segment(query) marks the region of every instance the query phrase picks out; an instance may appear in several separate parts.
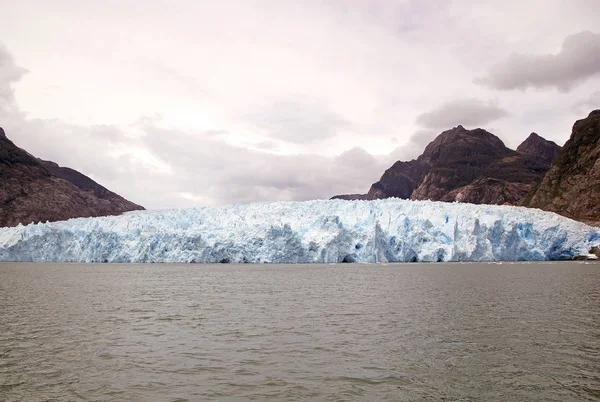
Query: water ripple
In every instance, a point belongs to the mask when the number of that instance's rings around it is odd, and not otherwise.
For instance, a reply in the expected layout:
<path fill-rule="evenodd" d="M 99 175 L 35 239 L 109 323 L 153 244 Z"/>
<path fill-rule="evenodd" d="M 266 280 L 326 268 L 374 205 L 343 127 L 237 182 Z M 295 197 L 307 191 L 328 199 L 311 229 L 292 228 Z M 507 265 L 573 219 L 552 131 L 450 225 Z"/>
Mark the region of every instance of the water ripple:
<path fill-rule="evenodd" d="M 125 265 L 0 264 L 0 401 L 63 401 L 325 400 L 464 401 L 497 400 L 562 401 L 600 400 L 600 264 L 542 263 L 538 264 L 459 264 L 362 266 Z"/>

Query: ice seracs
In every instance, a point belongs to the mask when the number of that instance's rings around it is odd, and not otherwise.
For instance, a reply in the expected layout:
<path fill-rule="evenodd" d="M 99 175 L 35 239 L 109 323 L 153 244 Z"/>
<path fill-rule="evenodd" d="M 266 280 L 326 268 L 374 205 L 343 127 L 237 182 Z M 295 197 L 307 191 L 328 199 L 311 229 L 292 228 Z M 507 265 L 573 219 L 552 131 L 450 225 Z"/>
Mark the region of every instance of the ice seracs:
<path fill-rule="evenodd" d="M 120 262 L 299 263 L 448 261 L 499 261 L 564 259 L 587 253 L 590 248 L 600 243 L 600 229 L 540 210 L 516 207 L 388 199 L 375 201 L 348 201 L 344 200 L 258 203 L 223 207 L 131 212 L 121 216 L 81 219 L 0 229 L 0 261 Z"/>

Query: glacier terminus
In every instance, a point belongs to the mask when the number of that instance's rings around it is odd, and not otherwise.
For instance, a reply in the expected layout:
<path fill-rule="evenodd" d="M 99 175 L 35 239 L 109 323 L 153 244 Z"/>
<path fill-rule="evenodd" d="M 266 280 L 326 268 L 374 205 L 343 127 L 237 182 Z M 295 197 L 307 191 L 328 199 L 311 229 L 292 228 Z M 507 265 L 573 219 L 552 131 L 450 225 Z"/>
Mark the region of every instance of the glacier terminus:
<path fill-rule="evenodd" d="M 0 229 L 0 261 L 148 263 L 333 263 L 350 262 L 369 263 L 392 262 L 485 261 L 534 261 L 569 259 L 577 255 L 586 254 L 591 247 L 600 243 L 600 228 L 592 227 L 549 212 L 521 207 L 387 199 L 375 201 L 326 200 L 295 202 L 269 202 L 217 207 L 129 212 L 120 216 L 72 219 L 67 221 L 34 224 Z"/>

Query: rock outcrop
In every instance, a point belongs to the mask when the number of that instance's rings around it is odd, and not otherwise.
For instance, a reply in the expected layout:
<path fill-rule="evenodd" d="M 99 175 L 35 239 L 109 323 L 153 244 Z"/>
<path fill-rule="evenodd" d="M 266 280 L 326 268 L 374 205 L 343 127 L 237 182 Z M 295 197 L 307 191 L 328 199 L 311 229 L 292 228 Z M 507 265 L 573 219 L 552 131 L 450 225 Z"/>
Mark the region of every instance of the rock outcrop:
<path fill-rule="evenodd" d="M 565 216 L 591 224 L 600 226 L 600 110 L 593 110 L 586 119 L 575 121 L 570 138 L 565 144 L 561 153 L 536 189 L 524 200 L 523 205 L 530 207 L 534 207 L 555 212 Z"/>
<path fill-rule="evenodd" d="M 370 200 L 394 197 L 417 200 L 455 201 L 481 204 L 518 205 L 549 169 L 553 156 L 561 147 L 536 135 L 532 135 L 519 147 L 522 151 L 511 150 L 496 136 L 482 129 L 467 130 L 461 125 L 442 133 L 426 147 L 422 155 L 415 160 L 407 162 L 397 162 L 384 173 L 379 181 L 373 184 L 365 198 Z M 348 195 L 336 197 L 344 199 L 362 199 Z"/>
<path fill-rule="evenodd" d="M 110 215 L 118 215 L 126 211 L 143 210 L 144 208 L 127 200 L 103 187 L 88 177 L 72 169 L 62 167 L 52 162 L 39 160 L 24 150 L 18 147 L 6 137 L 4 130 L 0 129 L 0 227 L 13 226 L 35 222 L 56 221 L 79 217 L 92 217 Z"/>

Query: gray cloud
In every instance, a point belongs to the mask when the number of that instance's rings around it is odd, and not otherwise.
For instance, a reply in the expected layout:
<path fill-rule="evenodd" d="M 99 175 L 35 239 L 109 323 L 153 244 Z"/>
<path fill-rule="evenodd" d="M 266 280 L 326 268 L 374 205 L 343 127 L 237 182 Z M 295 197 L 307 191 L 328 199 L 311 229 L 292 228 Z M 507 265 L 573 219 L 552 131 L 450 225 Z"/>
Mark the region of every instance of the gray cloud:
<path fill-rule="evenodd" d="M 276 155 L 230 145 L 218 138 L 199 132 L 186 132 L 175 130 L 167 130 L 154 126 L 145 126 L 145 136 L 140 138 L 138 146 L 142 147 L 169 166 L 169 172 L 162 174 L 146 172 L 129 157 L 123 159 L 124 166 L 135 167 L 129 170 L 131 187 L 125 192 L 134 200 L 153 207 L 175 207 L 193 204 L 214 205 L 271 200 L 300 200 L 324 198 L 346 191 L 362 191 L 381 174 L 384 165 L 361 149 L 355 149 L 337 157 L 325 157 L 312 154 Z M 354 157 L 359 159 L 361 163 L 352 163 Z"/>
<path fill-rule="evenodd" d="M 407 143 L 397 147 L 391 152 L 388 158 L 389 163 L 391 164 L 399 160 L 405 161 L 415 159 L 422 154 L 426 146 L 440 134 L 440 130 L 428 129 L 420 130 L 411 135 Z"/>
<path fill-rule="evenodd" d="M 169 180 L 171 184 L 190 193 L 205 197 L 209 203 L 214 204 L 271 200 L 299 200 L 328 198 L 340 192 L 353 191 L 364 191 L 368 184 L 376 179 L 386 166 L 364 150 L 356 148 L 332 158 L 312 154 L 276 155 L 234 146 L 205 136 L 175 131 L 169 131 L 148 127 L 147 134 L 142 140 L 151 152 L 164 161 L 168 161 L 174 171 Z"/>
<path fill-rule="evenodd" d="M 284 141 L 300 144 L 318 141 L 336 136 L 342 131 L 351 127 L 351 123 L 343 117 L 316 102 L 284 100 L 280 100 L 261 107 L 259 111 L 247 117 L 258 127 L 268 132 L 268 136 Z"/>
<path fill-rule="evenodd" d="M 21 79 L 24 74 L 29 71 L 17 65 L 13 57 L 2 43 L 0 43 L 0 112 L 11 112 L 15 111 L 16 105 L 15 106 L 14 91 L 12 85 Z"/>
<path fill-rule="evenodd" d="M 593 92 L 588 98 L 583 99 L 580 101 L 575 103 L 572 107 L 572 112 L 579 114 L 588 114 L 591 110 L 600 109 L 600 91 Z"/>
<path fill-rule="evenodd" d="M 600 35 L 589 31 L 585 31 L 566 37 L 559 52 L 555 54 L 536 55 L 530 54 L 513 54 L 505 61 L 493 67 L 485 77 L 475 80 L 475 82 L 489 87 L 502 90 L 525 89 L 530 87 L 537 88 L 550 88 L 554 87 L 563 92 L 569 91 L 573 87 L 589 78 L 600 74 Z"/>
<path fill-rule="evenodd" d="M 431 111 L 419 115 L 416 120 L 418 125 L 431 129 L 448 129 L 460 124 L 470 126 L 478 126 L 486 124 L 506 116 L 509 113 L 504 109 L 492 103 L 487 103 L 474 99 L 462 99 L 449 102 Z"/>

